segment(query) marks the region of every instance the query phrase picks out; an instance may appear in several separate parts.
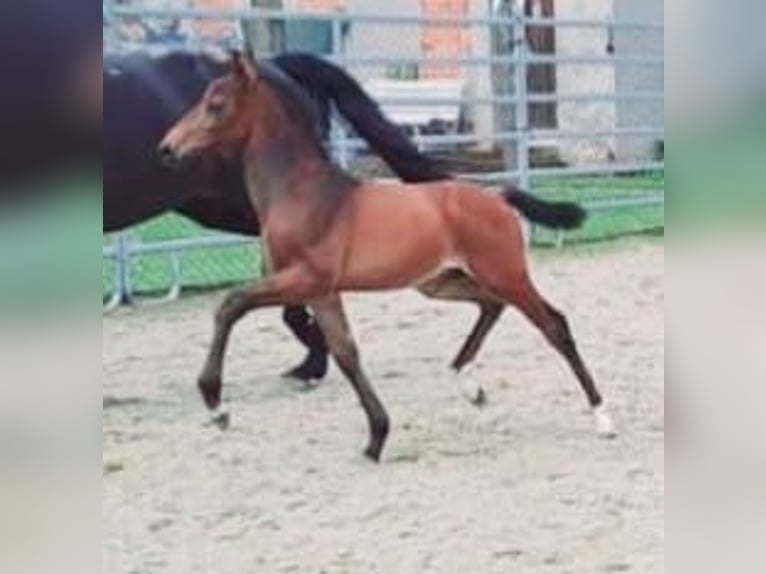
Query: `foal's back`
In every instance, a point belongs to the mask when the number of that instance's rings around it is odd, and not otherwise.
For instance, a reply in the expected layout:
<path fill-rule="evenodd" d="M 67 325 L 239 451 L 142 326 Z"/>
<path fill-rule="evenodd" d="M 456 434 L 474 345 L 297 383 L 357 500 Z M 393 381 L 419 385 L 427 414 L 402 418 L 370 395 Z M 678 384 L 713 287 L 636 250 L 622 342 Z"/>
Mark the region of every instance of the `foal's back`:
<path fill-rule="evenodd" d="M 407 185 L 370 182 L 360 185 L 351 196 L 348 226 L 348 253 L 344 270 L 343 289 L 399 288 L 417 284 L 448 267 L 468 268 L 468 261 L 475 252 L 485 249 L 496 251 L 498 245 L 524 250 L 519 218 L 496 191 L 486 190 L 466 182 L 446 181 L 433 183 Z"/>

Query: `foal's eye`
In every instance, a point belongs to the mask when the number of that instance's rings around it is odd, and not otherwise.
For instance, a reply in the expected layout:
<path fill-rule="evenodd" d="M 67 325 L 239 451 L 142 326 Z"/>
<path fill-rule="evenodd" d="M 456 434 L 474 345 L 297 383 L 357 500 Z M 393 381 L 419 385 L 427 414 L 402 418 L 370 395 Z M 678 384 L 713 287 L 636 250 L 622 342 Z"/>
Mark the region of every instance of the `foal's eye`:
<path fill-rule="evenodd" d="M 220 117 L 224 113 L 225 109 L 225 105 L 221 102 L 212 102 L 208 104 L 208 113 L 216 117 Z"/>

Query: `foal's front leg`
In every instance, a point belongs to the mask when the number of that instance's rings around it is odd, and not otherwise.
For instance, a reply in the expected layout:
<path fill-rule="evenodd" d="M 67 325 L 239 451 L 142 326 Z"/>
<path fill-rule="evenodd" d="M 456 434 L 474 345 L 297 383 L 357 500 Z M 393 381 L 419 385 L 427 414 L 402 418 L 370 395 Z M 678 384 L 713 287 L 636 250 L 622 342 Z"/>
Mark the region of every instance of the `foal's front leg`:
<path fill-rule="evenodd" d="M 214 335 L 204 367 L 198 381 L 199 388 L 207 407 L 216 414 L 215 422 L 224 428 L 228 423 L 228 416 L 217 413 L 221 403 L 223 363 L 232 329 L 238 320 L 250 311 L 258 308 L 294 304 L 298 304 L 320 293 L 322 287 L 321 282 L 306 266 L 293 266 L 266 277 L 251 286 L 231 291 L 216 311 Z"/>
<path fill-rule="evenodd" d="M 370 430 L 369 443 L 364 454 L 374 461 L 379 462 L 390 428 L 389 417 L 362 368 L 358 349 L 352 335 L 339 294 L 312 302 L 311 306 L 324 333 L 330 350 L 340 369 L 350 382 L 367 416 Z"/>

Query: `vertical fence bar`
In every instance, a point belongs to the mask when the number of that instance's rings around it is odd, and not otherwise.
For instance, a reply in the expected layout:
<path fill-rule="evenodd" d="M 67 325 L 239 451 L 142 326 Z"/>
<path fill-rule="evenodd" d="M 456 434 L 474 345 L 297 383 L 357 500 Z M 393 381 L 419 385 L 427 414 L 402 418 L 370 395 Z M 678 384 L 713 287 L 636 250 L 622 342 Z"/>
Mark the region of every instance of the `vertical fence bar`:
<path fill-rule="evenodd" d="M 118 304 L 130 304 L 132 297 L 132 292 L 130 276 L 131 258 L 130 252 L 129 237 L 127 233 L 121 233 L 117 236 L 115 254 L 115 299 Z"/>
<path fill-rule="evenodd" d="M 529 136 L 530 128 L 529 124 L 527 79 L 528 73 L 528 46 L 526 30 L 526 20 L 522 14 L 518 14 L 514 21 L 514 49 L 515 91 L 516 101 L 514 129 L 516 133 L 518 181 L 519 187 L 523 190 L 531 192 L 530 186 L 531 180 L 529 171 L 530 167 Z M 530 224 L 527 241 L 533 243 L 535 235 L 535 226 Z"/>
<path fill-rule="evenodd" d="M 332 120 L 331 135 L 331 147 L 335 150 L 334 154 L 340 166 L 344 169 L 348 169 L 350 163 L 348 139 L 345 127 L 337 118 Z M 341 62 L 345 54 L 345 48 L 343 34 L 343 21 L 341 13 L 334 10 L 331 21 L 332 27 L 332 59 L 336 62 Z"/>

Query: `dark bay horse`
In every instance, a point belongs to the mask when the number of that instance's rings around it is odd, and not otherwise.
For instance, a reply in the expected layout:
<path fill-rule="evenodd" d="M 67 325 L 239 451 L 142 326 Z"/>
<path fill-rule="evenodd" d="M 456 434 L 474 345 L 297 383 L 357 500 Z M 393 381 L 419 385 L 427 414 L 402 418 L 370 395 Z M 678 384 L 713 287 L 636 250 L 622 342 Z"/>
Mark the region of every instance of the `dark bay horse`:
<path fill-rule="evenodd" d="M 239 158 L 216 158 L 203 169 L 171 170 L 162 165 L 155 151 L 157 141 L 199 99 L 210 82 L 227 71 L 227 61 L 206 53 L 177 51 L 156 57 L 140 54 L 107 57 L 104 62 L 103 87 L 106 111 L 103 133 L 103 223 L 105 232 L 116 231 L 171 210 L 178 212 L 207 227 L 252 236 L 261 234 L 258 218 L 250 206 Z M 420 153 L 400 128 L 390 122 L 354 79 L 339 67 L 311 54 L 290 53 L 276 57 L 267 64 L 285 74 L 301 93 L 299 103 L 313 119 L 314 130 L 323 139 L 328 135 L 331 108 L 335 108 L 346 121 L 392 169 L 402 180 L 415 182 L 445 179 L 448 175 L 439 165 Z M 283 316 L 295 336 L 310 350 L 304 362 L 288 373 L 300 380 L 323 378 L 327 368 L 327 350 L 321 331 L 303 306 L 287 306 Z"/>
<path fill-rule="evenodd" d="M 214 338 L 198 384 L 208 407 L 216 412 L 221 405 L 223 360 L 233 325 L 249 311 L 267 306 L 309 304 L 326 337 L 331 354 L 352 385 L 368 417 L 369 443 L 364 454 L 378 462 L 390 429 L 389 417 L 365 374 L 342 305 L 341 292 L 414 287 L 430 298 L 477 303 L 481 315 L 452 365 L 458 371 L 472 361 L 505 308 L 510 305 L 522 312 L 569 363 L 592 407 L 600 434 L 614 436 L 612 424 L 599 391 L 578 351 L 565 317 L 539 294 L 528 272 L 520 214 L 542 225 L 565 228 L 579 227 L 586 213 L 576 204 L 543 202 L 512 188 L 490 191 L 467 182 L 445 181 L 426 184 L 387 184 L 358 181 L 331 163 L 293 86 L 268 67 L 255 66 L 239 54 L 233 54 L 231 73 L 211 84 L 201 101 L 166 135 L 159 148 L 168 163 L 177 165 L 216 154 L 243 157 L 248 194 L 262 222 L 264 249 L 271 273 L 251 286 L 231 291 L 217 312 Z M 470 399 L 479 405 L 484 399 L 484 393 L 479 387 Z M 229 417 L 219 414 L 219 422 L 226 425 Z"/>

